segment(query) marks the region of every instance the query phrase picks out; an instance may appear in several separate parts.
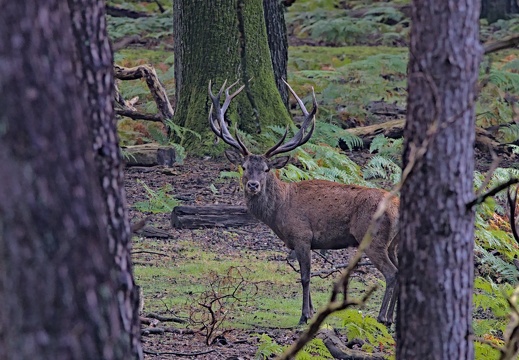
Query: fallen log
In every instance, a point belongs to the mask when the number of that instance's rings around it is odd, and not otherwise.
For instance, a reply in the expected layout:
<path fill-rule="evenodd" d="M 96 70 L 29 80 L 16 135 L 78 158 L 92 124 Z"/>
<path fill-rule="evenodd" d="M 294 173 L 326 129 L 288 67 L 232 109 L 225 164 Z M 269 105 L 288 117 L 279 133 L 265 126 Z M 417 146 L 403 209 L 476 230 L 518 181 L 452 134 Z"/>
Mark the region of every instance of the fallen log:
<path fill-rule="evenodd" d="M 224 205 L 208 205 L 204 206 L 178 206 L 173 209 L 171 216 L 171 226 L 176 228 L 191 229 L 214 227 L 237 227 L 246 225 L 257 224 L 259 221 L 249 214 L 246 207 L 242 206 Z"/>
<path fill-rule="evenodd" d="M 368 148 L 375 137 L 381 134 L 388 138 L 396 139 L 397 138 L 403 137 L 403 133 L 405 122 L 404 118 L 399 120 L 393 120 L 378 124 L 348 129 L 348 132 L 361 138 L 363 141 L 364 148 Z M 475 147 L 482 151 L 488 151 L 489 148 L 493 149 L 496 153 L 504 153 L 509 154 L 511 153 L 507 146 L 498 142 L 492 134 L 483 128 L 476 127 L 476 138 Z M 338 145 L 344 150 L 348 150 L 343 143 Z"/>
<path fill-rule="evenodd" d="M 353 360 L 381 360 L 385 359 L 384 354 L 376 353 L 368 353 L 358 350 L 350 349 L 330 330 L 321 330 L 316 337 L 322 339 L 325 345 L 334 359 Z"/>
<path fill-rule="evenodd" d="M 127 146 L 122 148 L 124 156 L 125 166 L 153 166 L 157 165 L 172 166 L 176 161 L 176 153 L 174 148 L 169 146 L 163 146 L 156 144 L 144 144 L 140 145 Z"/>

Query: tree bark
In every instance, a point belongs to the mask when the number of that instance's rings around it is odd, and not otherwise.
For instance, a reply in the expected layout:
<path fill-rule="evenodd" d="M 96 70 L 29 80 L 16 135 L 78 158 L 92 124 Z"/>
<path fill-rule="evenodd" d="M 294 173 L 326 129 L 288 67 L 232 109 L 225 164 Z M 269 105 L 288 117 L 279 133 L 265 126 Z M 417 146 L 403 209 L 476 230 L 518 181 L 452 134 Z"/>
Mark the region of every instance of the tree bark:
<path fill-rule="evenodd" d="M 0 286 L 0 359 L 127 359 L 132 354 L 128 335 L 119 315 L 120 307 L 116 295 L 120 287 L 119 273 L 109 250 L 109 237 L 106 230 L 105 208 L 93 155 L 87 103 L 74 73 L 74 44 L 67 2 L 56 0 L 37 0 L 18 2 L 0 0 L 0 102 L 0 175 Z"/>
<path fill-rule="evenodd" d="M 114 260 L 118 275 L 117 299 L 119 300 L 119 314 L 123 330 L 127 335 L 134 359 L 143 359 L 143 354 L 140 341 L 139 300 L 139 292 L 133 277 L 131 262 L 131 233 L 124 188 L 123 163 L 119 148 L 113 102 L 114 96 L 113 56 L 108 37 L 104 1 L 94 0 L 69 0 L 73 30 L 78 58 L 76 73 L 82 87 L 86 103 L 89 104 L 86 115 L 91 132 L 92 148 L 95 158 L 99 184 L 102 190 L 104 210 L 101 214 L 108 234 L 108 249 Z"/>
<path fill-rule="evenodd" d="M 224 81 L 229 80 L 228 85 L 238 80 L 246 86 L 244 91 L 233 101 L 228 112 L 228 120 L 242 130 L 249 133 L 257 133 L 268 130 L 269 125 L 285 125 L 291 120 L 277 89 L 269 51 L 262 0 L 226 0 L 195 2 L 188 0 L 174 0 L 174 14 L 176 101 L 175 123 L 201 134 L 201 140 L 187 132 L 182 144 L 191 150 L 209 153 L 217 152 L 212 141 L 214 137 L 208 125 L 208 117 L 210 106 L 207 88 L 211 80 L 215 90 L 221 87 Z"/>
<path fill-rule="evenodd" d="M 493 23 L 500 19 L 504 19 L 508 18 L 512 14 L 517 14 L 519 11 L 519 5 L 517 0 L 481 0 L 481 12 L 480 17 L 487 19 L 488 23 Z"/>
<path fill-rule="evenodd" d="M 270 54 L 277 88 L 284 104 L 288 109 L 289 98 L 288 89 L 282 80 L 283 79 L 287 80 L 288 48 L 288 43 L 287 30 L 284 15 L 284 11 L 285 7 L 281 1 L 277 0 L 263 0 L 263 4 Z"/>
<path fill-rule="evenodd" d="M 399 307 L 397 315 L 397 359 L 474 359 L 474 354 L 471 324 L 473 279 L 473 247 L 474 213 L 466 205 L 473 197 L 474 143 L 475 116 L 474 109 L 478 71 L 482 50 L 478 37 L 479 2 L 467 0 L 414 0 L 412 6 L 412 21 L 408 83 L 408 104 L 404 138 L 404 166 L 413 161 L 413 147 L 419 148 L 428 142 L 427 150 L 423 158 L 419 160 L 401 190 L 401 206 L 400 225 L 401 239 L 399 255 Z"/>

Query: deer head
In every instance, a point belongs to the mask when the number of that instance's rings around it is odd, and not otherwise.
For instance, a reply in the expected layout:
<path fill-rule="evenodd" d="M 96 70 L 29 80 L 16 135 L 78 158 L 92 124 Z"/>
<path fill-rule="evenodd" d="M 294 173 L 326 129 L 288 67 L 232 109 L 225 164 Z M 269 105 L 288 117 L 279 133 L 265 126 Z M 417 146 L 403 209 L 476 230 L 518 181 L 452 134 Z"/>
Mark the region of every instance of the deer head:
<path fill-rule="evenodd" d="M 317 109 L 317 105 L 315 94 L 312 88 L 313 102 L 313 109 L 309 114 L 303 102 L 287 82 L 283 80 L 298 103 L 304 115 L 304 119 L 299 130 L 288 142 L 284 143 L 288 133 L 288 126 L 280 141 L 262 155 L 253 154 L 249 151 L 236 133 L 234 138 L 230 133 L 225 121 L 225 113 L 232 99 L 242 91 L 245 86 L 241 86 L 237 91 L 230 95 L 230 89 L 236 85 L 236 82 L 227 88 L 225 88 L 226 81 L 216 96 L 211 92 L 211 81 L 209 84 L 209 92 L 212 102 L 211 108 L 209 114 L 209 120 L 211 128 L 215 134 L 225 142 L 239 151 L 225 151 L 225 154 L 231 163 L 242 166 L 243 174 L 242 180 L 246 195 L 250 196 L 254 196 L 261 193 L 266 187 L 267 175 L 273 169 L 278 169 L 284 167 L 289 160 L 289 156 L 285 156 L 274 158 L 275 155 L 288 152 L 306 143 L 312 135 L 315 127 L 315 116 Z M 225 89 L 226 99 L 221 107 L 220 105 L 220 98 Z"/>

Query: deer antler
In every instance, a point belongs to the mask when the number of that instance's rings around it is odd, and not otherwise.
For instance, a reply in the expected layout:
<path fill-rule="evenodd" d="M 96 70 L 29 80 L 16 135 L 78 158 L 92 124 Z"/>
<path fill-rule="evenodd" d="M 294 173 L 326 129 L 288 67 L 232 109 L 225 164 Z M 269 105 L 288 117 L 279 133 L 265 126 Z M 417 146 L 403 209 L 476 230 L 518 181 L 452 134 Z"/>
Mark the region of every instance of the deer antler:
<path fill-rule="evenodd" d="M 237 149 L 245 156 L 250 154 L 250 152 L 243 143 L 236 133 L 236 140 L 231 135 L 225 122 L 224 116 L 230 104 L 231 100 L 243 90 L 244 86 L 243 85 L 231 95 L 229 93 L 230 89 L 236 85 L 238 81 L 232 84 L 227 89 L 225 86 L 227 81 L 225 81 L 220 90 L 216 96 L 211 92 L 211 80 L 209 83 L 209 92 L 212 102 L 209 114 L 209 120 L 210 126 L 214 133 L 225 142 Z M 226 99 L 221 107 L 220 105 L 220 97 L 225 88 Z"/>
<path fill-rule="evenodd" d="M 315 127 L 315 116 L 318 106 L 313 88 L 312 87 L 313 107 L 311 113 L 308 112 L 303 102 L 287 82 L 283 80 L 298 103 L 302 111 L 305 118 L 299 130 L 294 137 L 285 144 L 281 145 L 286 138 L 288 132 L 288 128 L 278 143 L 271 148 L 265 153 L 265 157 L 269 158 L 275 155 L 293 150 L 293 149 L 306 143 L 312 135 Z M 307 127 L 311 124 L 311 129 L 305 134 Z"/>

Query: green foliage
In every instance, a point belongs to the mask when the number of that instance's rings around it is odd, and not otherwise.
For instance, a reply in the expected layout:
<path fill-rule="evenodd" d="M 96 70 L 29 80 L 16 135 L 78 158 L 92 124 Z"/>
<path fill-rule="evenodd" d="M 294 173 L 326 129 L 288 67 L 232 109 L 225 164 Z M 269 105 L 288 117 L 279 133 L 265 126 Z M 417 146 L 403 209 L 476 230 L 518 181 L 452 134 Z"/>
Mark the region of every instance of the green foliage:
<path fill-rule="evenodd" d="M 138 35 L 149 38 L 159 39 L 172 36 L 173 24 L 172 19 L 173 17 L 171 8 L 165 12 L 135 19 L 131 19 L 124 17 L 112 17 L 107 15 L 108 32 L 111 39 L 116 40 L 127 36 Z"/>
<path fill-rule="evenodd" d="M 394 160 L 400 159 L 403 149 L 403 138 L 395 139 L 388 138 L 381 134 L 375 137 L 370 145 L 369 153 L 373 153 L 377 152 L 381 156 L 390 158 Z"/>
<path fill-rule="evenodd" d="M 303 147 L 297 149 L 295 156 L 303 166 L 304 171 L 294 167 L 285 167 L 281 172 L 284 177 L 290 180 L 315 179 L 319 179 L 332 181 L 349 184 L 355 184 L 367 186 L 374 186 L 363 179 L 359 166 L 343 153 L 340 152 L 337 148 L 326 145 L 316 144 L 310 143 Z"/>
<path fill-rule="evenodd" d="M 495 284 L 492 280 L 479 277 L 475 279 L 474 288 L 475 292 L 473 301 L 475 310 L 479 308 L 486 311 L 488 310 L 492 312 L 495 317 L 502 320 L 506 319 L 509 312 L 509 308 L 508 299 L 511 295 L 514 289 L 513 285 L 507 284 Z"/>
<path fill-rule="evenodd" d="M 309 36 L 314 40 L 324 42 L 329 45 L 335 46 L 356 45 L 364 44 L 371 45 L 384 45 L 388 46 L 405 44 L 408 33 L 408 22 L 400 11 L 393 7 L 389 6 L 382 6 L 372 8 L 366 11 L 362 17 L 352 17 L 348 15 L 348 12 L 335 9 L 333 10 L 317 10 L 310 12 L 305 11 L 297 12 L 289 12 L 287 19 L 294 27 L 294 32 L 296 36 L 303 38 Z"/>
<path fill-rule="evenodd" d="M 392 348 L 394 345 L 394 340 L 386 326 L 381 324 L 374 318 L 370 316 L 362 314 L 361 311 L 353 309 L 347 309 L 345 310 L 334 314 L 333 316 L 338 317 L 343 323 L 343 325 L 347 332 L 348 339 L 360 339 L 368 342 L 363 345 L 363 350 L 373 352 L 375 347 L 379 348 Z"/>
<path fill-rule="evenodd" d="M 359 148 L 363 146 L 363 140 L 359 137 L 353 134 L 345 129 L 343 129 L 336 125 L 329 123 L 321 121 L 317 126 L 317 128 L 313 137 L 313 143 L 323 143 L 333 147 L 337 146 L 338 140 L 342 140 L 347 147 L 351 150 L 355 148 Z"/>
<path fill-rule="evenodd" d="M 167 184 L 156 190 L 151 189 L 148 185 L 141 180 L 137 180 L 138 183 L 142 185 L 148 196 L 148 200 L 144 201 L 140 201 L 133 204 L 133 207 L 139 211 L 143 212 L 160 213 L 169 213 L 177 206 L 181 203 L 170 194 L 173 190 L 171 184 Z"/>
<path fill-rule="evenodd" d="M 346 132 L 334 125 L 318 123 L 315 136 L 305 145 L 296 149 L 292 154 L 294 158 L 303 166 L 299 167 L 289 164 L 280 170 L 280 174 L 283 179 L 289 181 L 298 181 L 312 179 L 321 179 L 345 183 L 352 183 L 369 185 L 363 178 L 359 166 L 338 150 L 335 146 L 338 142 L 339 137 L 347 137 L 353 143 L 357 143 L 362 140 L 355 137 L 346 135 Z M 279 126 L 272 126 L 269 133 L 263 134 L 262 138 L 267 142 L 274 143 L 280 138 L 286 129 Z M 297 127 L 292 126 L 292 132 L 298 131 Z M 321 133 L 320 128 L 326 128 L 325 132 Z"/>
<path fill-rule="evenodd" d="M 519 17 L 516 16 L 505 20 L 501 19 L 490 25 L 485 20 L 481 20 L 480 35 L 482 42 L 489 42 L 495 40 L 499 40 L 511 35 L 517 34 L 519 31 Z"/>
<path fill-rule="evenodd" d="M 502 335 L 507 325 L 510 308 L 507 299 L 513 291 L 513 287 L 508 284 L 497 284 L 489 280 L 478 277 L 475 281 L 473 303 L 474 301 L 474 312 L 473 329 L 476 341 L 475 342 L 476 359 L 498 359 L 499 352 L 488 345 L 481 343 L 478 339 L 483 339 L 487 342 L 496 346 L 503 346 Z"/>
<path fill-rule="evenodd" d="M 321 339 L 314 338 L 301 349 L 295 357 L 295 360 L 316 360 L 333 359 L 333 357 Z M 255 355 L 255 359 L 260 360 L 264 360 L 269 359 L 276 355 L 280 355 L 283 351 L 283 347 L 275 342 L 271 337 L 266 334 L 262 334 L 259 338 L 259 345 Z"/>
<path fill-rule="evenodd" d="M 480 271 L 483 274 L 490 277 L 496 281 L 514 284 L 519 281 L 519 271 L 512 262 L 519 251 L 519 246 L 513 238 L 509 229 L 508 211 L 507 208 L 502 206 L 506 200 L 506 191 L 502 191 L 492 198 L 488 198 L 484 203 L 478 205 L 475 220 L 475 236 L 476 240 L 475 253 L 476 257 L 481 264 Z M 481 192 L 486 191 L 508 181 L 511 177 L 519 177 L 519 169 L 512 169 L 496 168 L 488 185 Z M 481 173 L 476 172 L 474 178 L 475 189 L 479 189 L 481 187 L 484 177 Z"/>
<path fill-rule="evenodd" d="M 474 351 L 475 349 L 475 359 L 478 360 L 482 360 L 499 359 L 500 353 L 500 351 L 487 344 L 477 341 L 473 344 L 475 345 Z"/>
<path fill-rule="evenodd" d="M 519 74 L 515 68 L 519 62 L 517 59 L 503 64 L 495 64 L 490 70 L 488 74 L 482 74 L 481 77 L 486 86 L 482 88 L 478 99 L 477 108 L 478 115 L 477 120 L 478 125 L 485 128 L 498 125 L 505 125 L 499 127 L 497 138 L 502 142 L 513 142 L 519 139 L 519 125 L 513 124 L 515 113 L 508 99 L 509 94 L 515 94 L 519 93 Z"/>
<path fill-rule="evenodd" d="M 377 7 L 372 7 L 364 13 L 364 18 L 368 18 L 380 23 L 389 24 L 396 24 L 400 22 L 405 18 L 404 14 L 395 7 L 387 6 L 379 6 Z"/>
<path fill-rule="evenodd" d="M 370 159 L 363 169 L 364 178 L 367 180 L 380 178 L 381 179 L 390 180 L 392 184 L 396 184 L 400 181 L 401 173 L 401 168 L 394 162 L 390 158 L 379 155 L 376 155 Z"/>
<path fill-rule="evenodd" d="M 317 360 L 324 359 L 334 359 L 334 358 L 329 351 L 324 343 L 322 339 L 314 338 L 306 344 L 304 348 L 296 355 L 295 360 L 310 360 L 319 359 Z"/>
<path fill-rule="evenodd" d="M 266 334 L 261 334 L 258 339 L 259 345 L 254 358 L 257 360 L 264 360 L 272 358 L 273 355 L 280 355 L 283 349 L 281 345 L 277 344 L 271 337 Z"/>
<path fill-rule="evenodd" d="M 518 140 L 519 138 L 519 124 L 512 124 L 509 126 L 500 128 L 500 132 L 502 137 L 503 142 L 508 143 L 514 142 Z"/>

